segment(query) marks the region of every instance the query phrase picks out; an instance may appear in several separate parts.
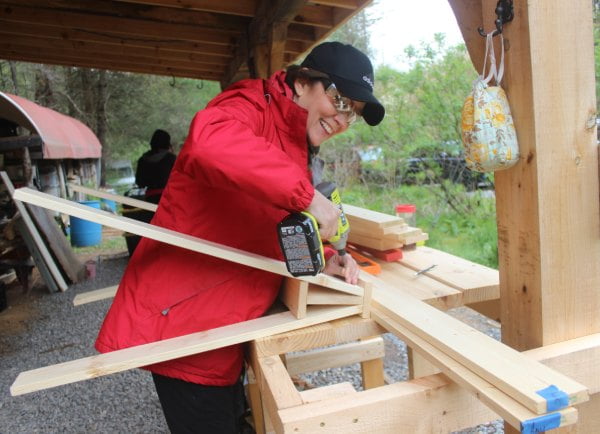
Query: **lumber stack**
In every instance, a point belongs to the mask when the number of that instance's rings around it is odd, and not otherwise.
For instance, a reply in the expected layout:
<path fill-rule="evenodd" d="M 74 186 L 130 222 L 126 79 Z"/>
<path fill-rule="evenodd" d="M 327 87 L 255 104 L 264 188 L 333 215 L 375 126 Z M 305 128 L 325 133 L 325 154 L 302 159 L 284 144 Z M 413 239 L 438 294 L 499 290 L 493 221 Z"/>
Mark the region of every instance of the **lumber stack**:
<path fill-rule="evenodd" d="M 428 239 L 428 234 L 418 228 L 409 226 L 402 218 L 350 205 L 344 204 L 344 210 L 350 224 L 349 242 L 364 247 L 381 251 L 396 249 L 415 244 Z"/>

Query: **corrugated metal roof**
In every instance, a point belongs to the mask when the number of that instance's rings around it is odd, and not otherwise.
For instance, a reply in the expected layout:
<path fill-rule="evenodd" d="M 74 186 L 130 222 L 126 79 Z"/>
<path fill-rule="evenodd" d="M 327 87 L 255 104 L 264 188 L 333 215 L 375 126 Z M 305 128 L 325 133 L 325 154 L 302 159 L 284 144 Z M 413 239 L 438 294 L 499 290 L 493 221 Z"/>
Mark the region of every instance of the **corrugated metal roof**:
<path fill-rule="evenodd" d="M 16 123 L 41 137 L 43 144 L 43 159 L 65 159 L 100 158 L 102 147 L 98 139 L 91 129 L 78 120 L 50 109 L 41 106 L 27 99 L 11 94 L 0 92 L 0 117 L 4 118 Z"/>

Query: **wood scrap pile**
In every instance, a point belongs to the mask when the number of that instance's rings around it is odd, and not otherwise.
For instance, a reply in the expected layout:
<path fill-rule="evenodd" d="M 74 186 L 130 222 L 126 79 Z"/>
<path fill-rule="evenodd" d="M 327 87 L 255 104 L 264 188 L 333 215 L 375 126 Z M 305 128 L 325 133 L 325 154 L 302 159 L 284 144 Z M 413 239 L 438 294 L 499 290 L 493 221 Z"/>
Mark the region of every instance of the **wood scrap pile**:
<path fill-rule="evenodd" d="M 384 251 L 406 247 L 428 239 L 428 234 L 418 228 L 409 226 L 402 218 L 350 205 L 344 204 L 344 210 L 350 224 L 349 243 L 379 251 Z"/>
<path fill-rule="evenodd" d="M 22 249 L 17 261 L 6 262 L 7 266 L 15 269 L 18 279 L 26 292 L 29 288 L 30 283 L 29 274 L 34 264 L 37 268 L 49 291 L 65 291 L 68 287 L 68 281 L 76 283 L 85 279 L 86 275 L 85 265 L 75 256 L 65 236 L 60 230 L 52 216 L 44 209 L 14 200 L 17 213 L 10 218 L 15 220 L 16 227 L 26 248 Z M 6 172 L 0 172 L 0 177 L 8 193 L 12 195 L 14 187 Z M 32 261 L 28 259 L 30 253 Z"/>

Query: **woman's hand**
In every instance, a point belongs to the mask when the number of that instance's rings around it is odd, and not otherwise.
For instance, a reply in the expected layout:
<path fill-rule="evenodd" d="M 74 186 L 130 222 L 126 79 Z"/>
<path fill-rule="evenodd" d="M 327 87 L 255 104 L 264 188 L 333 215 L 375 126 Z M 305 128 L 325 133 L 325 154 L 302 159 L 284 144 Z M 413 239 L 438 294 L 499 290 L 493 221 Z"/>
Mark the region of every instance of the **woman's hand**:
<path fill-rule="evenodd" d="M 352 256 L 348 253 L 340 256 L 340 255 L 336 253 L 328 259 L 323 272 L 329 275 L 334 275 L 343 277 L 347 283 L 354 284 L 358 284 L 359 269 L 358 265 Z"/>
<path fill-rule="evenodd" d="M 338 226 L 338 220 L 341 212 L 331 201 L 318 191 L 315 190 L 313 199 L 308 207 L 306 211 L 313 215 L 319 224 L 319 231 L 322 239 L 327 240 L 336 234 Z"/>

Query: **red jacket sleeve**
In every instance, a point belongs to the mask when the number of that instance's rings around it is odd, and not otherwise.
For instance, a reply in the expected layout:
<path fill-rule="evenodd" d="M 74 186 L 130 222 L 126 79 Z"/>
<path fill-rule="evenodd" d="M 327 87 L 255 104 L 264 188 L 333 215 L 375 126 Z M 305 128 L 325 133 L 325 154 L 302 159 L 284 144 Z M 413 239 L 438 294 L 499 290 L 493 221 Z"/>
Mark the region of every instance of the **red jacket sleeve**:
<path fill-rule="evenodd" d="M 182 161 L 180 169 L 208 185 L 244 192 L 260 200 L 290 211 L 304 210 L 308 207 L 314 194 L 314 189 L 307 176 L 307 169 L 294 160 L 284 152 L 280 143 L 271 143 L 259 134 L 267 117 L 265 113 L 267 109 L 243 97 L 234 97 L 219 105 L 211 107 L 199 112 L 193 120 L 188 138 L 180 157 Z"/>

